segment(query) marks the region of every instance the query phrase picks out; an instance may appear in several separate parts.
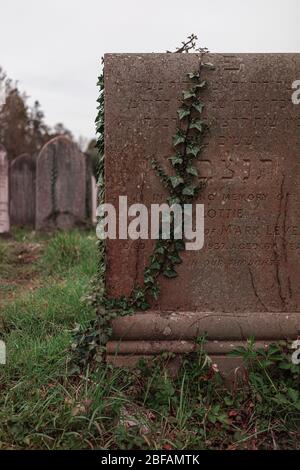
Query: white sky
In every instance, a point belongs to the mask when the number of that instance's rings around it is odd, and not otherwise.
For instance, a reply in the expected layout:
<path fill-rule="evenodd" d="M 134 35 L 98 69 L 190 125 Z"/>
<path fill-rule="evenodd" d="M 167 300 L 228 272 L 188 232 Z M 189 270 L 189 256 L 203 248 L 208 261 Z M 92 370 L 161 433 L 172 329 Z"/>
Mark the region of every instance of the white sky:
<path fill-rule="evenodd" d="M 100 59 L 104 52 L 163 52 L 167 49 L 173 50 L 191 33 L 197 34 L 202 45 L 207 47 L 213 52 L 300 52 L 300 0 L 110 0 L 0 0 L 0 64 L 11 78 L 18 80 L 21 89 L 27 92 L 31 100 L 39 100 L 46 115 L 46 122 L 51 125 L 62 121 L 77 137 L 82 136 L 89 138 L 94 136 L 94 121 L 96 113 L 96 100 L 98 93 L 96 83 L 100 68 Z"/>

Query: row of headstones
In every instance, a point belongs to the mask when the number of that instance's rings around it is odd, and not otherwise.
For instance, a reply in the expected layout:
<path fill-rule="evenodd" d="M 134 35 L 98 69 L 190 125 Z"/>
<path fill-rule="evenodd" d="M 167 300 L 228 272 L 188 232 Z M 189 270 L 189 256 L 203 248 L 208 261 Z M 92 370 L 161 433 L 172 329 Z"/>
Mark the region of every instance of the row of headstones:
<path fill-rule="evenodd" d="M 47 230 L 58 229 L 65 230 L 77 227 L 83 227 L 96 222 L 97 194 L 96 182 L 87 159 L 75 144 L 64 137 L 56 137 L 44 146 L 37 159 L 27 154 L 18 156 L 10 165 L 5 147 L 0 146 L 0 234 L 9 233 L 11 225 L 24 226 L 33 226 L 38 230 Z"/>

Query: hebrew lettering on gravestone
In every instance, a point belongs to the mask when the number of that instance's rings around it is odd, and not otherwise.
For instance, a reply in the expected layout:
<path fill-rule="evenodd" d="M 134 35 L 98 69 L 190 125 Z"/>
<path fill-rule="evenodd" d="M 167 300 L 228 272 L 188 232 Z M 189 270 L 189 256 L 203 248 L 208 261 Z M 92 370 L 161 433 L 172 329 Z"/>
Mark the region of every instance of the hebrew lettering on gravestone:
<path fill-rule="evenodd" d="M 210 131 L 205 140 L 205 146 L 198 164 L 199 180 L 206 183 L 204 191 L 200 194 L 198 202 L 205 204 L 205 244 L 202 250 L 182 253 L 183 263 L 178 266 L 178 277 L 174 279 L 161 278 L 161 294 L 149 311 L 116 320 L 114 324 L 114 335 L 117 340 L 125 335 L 128 340 L 164 340 L 189 339 L 206 332 L 210 339 L 241 340 L 252 335 L 263 340 L 297 335 L 300 330 L 300 109 L 292 101 L 292 84 L 300 75 L 300 54 L 211 54 L 208 60 L 215 65 L 215 70 L 207 72 L 208 87 L 203 98 L 205 105 L 204 117 L 210 122 Z M 164 168 L 168 168 L 168 159 L 172 154 L 172 138 L 176 132 L 177 112 L 184 89 L 188 86 L 187 74 L 197 68 L 198 54 L 106 54 L 105 60 L 105 155 L 106 201 L 117 207 L 120 194 L 128 196 L 128 205 L 141 201 L 149 207 L 154 202 L 165 202 L 167 196 L 156 173 L 152 169 L 151 160 L 156 157 Z M 106 285 L 109 296 L 116 297 L 130 294 L 135 282 L 142 282 L 144 269 L 152 252 L 154 240 L 108 240 Z"/>
<path fill-rule="evenodd" d="M 63 137 L 56 137 L 46 144 L 41 151 L 37 161 L 36 190 L 36 229 L 41 230 L 61 229 L 65 230 L 77 227 L 84 226 L 86 222 L 86 164 L 85 157 L 80 151 L 76 144 Z"/>

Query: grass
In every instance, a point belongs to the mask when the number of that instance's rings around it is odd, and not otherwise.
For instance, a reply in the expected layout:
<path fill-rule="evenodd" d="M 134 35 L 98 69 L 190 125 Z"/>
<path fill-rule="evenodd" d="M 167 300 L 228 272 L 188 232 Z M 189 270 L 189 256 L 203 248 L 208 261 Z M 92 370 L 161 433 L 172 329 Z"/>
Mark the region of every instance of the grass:
<path fill-rule="evenodd" d="M 96 264 L 95 266 L 96 254 L 94 245 L 95 244 L 95 240 L 92 235 L 84 237 L 77 231 L 67 233 L 59 232 L 54 238 L 50 240 L 44 253 L 41 262 L 41 266 L 50 274 L 56 274 L 61 275 L 72 268 L 79 266 L 80 273 L 91 277 L 95 272 Z M 94 243 L 93 245 L 91 239 Z"/>
<path fill-rule="evenodd" d="M 178 376 L 172 379 L 166 369 L 171 356 L 163 355 L 155 359 L 151 365 L 142 363 L 133 372 L 105 365 L 97 367 L 93 364 L 79 376 L 69 376 L 67 369 L 73 330 L 79 326 L 84 329 L 93 317 L 93 311 L 82 299 L 88 293 L 91 277 L 95 274 L 97 255 L 94 235 L 88 232 L 58 233 L 52 237 L 24 231 L 14 232 L 14 239 L 0 242 L 0 291 L 2 298 L 0 318 L 0 337 L 6 341 L 8 365 L 0 367 L 0 449 L 203 449 L 300 449 L 300 431 L 299 367 L 291 363 L 289 350 L 283 345 L 271 347 L 268 352 L 255 350 L 252 342 L 238 352 L 248 365 L 248 372 L 242 384 L 236 383 L 234 389 L 228 389 L 203 351 L 203 340 L 199 341 L 198 352 L 185 358 Z"/>
<path fill-rule="evenodd" d="M 8 276 L 12 271 L 10 264 L 11 252 L 9 247 L 7 243 L 6 243 L 0 239 L 0 269 L 1 277 L 4 278 Z"/>

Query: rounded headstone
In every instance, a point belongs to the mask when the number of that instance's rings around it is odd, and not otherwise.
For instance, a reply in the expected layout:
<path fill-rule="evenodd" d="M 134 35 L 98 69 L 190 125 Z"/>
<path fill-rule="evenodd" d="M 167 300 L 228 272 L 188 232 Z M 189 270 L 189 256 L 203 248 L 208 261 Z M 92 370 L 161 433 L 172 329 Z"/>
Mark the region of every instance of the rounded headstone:
<path fill-rule="evenodd" d="M 12 161 L 10 175 L 10 206 L 11 222 L 13 225 L 26 226 L 34 226 L 35 220 L 35 190 L 36 168 L 35 158 L 28 154 L 23 154 Z"/>
<path fill-rule="evenodd" d="M 46 144 L 41 151 L 37 161 L 36 196 L 36 229 L 43 230 L 60 229 L 65 230 L 85 225 L 86 209 L 86 165 L 85 158 L 76 145 L 65 137 L 60 136 L 53 139 Z"/>

